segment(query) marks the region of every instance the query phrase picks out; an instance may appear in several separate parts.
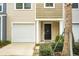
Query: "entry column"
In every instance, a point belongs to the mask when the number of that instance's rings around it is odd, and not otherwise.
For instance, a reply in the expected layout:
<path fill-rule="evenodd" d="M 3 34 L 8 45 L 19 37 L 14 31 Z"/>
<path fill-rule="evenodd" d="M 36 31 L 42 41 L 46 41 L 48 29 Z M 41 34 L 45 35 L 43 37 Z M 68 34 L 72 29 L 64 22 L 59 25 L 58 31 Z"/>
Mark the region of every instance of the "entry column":
<path fill-rule="evenodd" d="M 38 19 L 36 22 L 36 43 L 39 43 L 40 39 L 40 24 Z"/>
<path fill-rule="evenodd" d="M 60 26 L 59 24 L 60 28 L 60 36 L 64 31 L 64 21 L 62 21 L 64 20 L 60 21 Z"/>

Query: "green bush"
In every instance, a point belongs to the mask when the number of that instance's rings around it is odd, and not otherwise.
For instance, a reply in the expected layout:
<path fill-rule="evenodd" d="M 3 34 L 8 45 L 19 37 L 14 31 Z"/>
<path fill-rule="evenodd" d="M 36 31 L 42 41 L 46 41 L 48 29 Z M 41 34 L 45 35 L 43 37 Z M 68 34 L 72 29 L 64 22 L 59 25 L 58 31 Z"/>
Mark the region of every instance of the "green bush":
<path fill-rule="evenodd" d="M 55 52 L 61 52 L 63 48 L 63 43 L 58 43 L 57 48 L 56 46 Z"/>
<path fill-rule="evenodd" d="M 54 50 L 54 52 L 61 52 L 63 48 L 64 36 L 61 35 L 58 35 L 56 36 L 55 43 L 53 43 L 51 45 L 52 46 L 52 50 Z M 56 46 L 56 44 L 58 45 Z M 55 46 L 57 47 L 55 48 Z M 56 49 L 54 50 L 54 48 Z M 60 40 L 58 41 L 58 40 Z M 58 43 L 58 44 L 57 44 Z"/>
<path fill-rule="evenodd" d="M 3 41 L 2 44 L 4 46 L 11 43 L 10 41 L 6 40 L 7 41 Z"/>
<path fill-rule="evenodd" d="M 0 39 L 0 49 L 2 47 L 2 43 Z"/>
<path fill-rule="evenodd" d="M 40 44 L 36 44 L 36 46 L 40 46 Z"/>
<path fill-rule="evenodd" d="M 57 43 L 52 43 L 51 45 L 53 51 L 54 50 L 55 53 L 56 52 L 61 52 L 63 48 L 63 43 L 58 43 L 58 46 L 57 44 L 56 49 L 55 46 L 56 44 Z M 55 48 L 55 51 L 54 49 Z"/>
<path fill-rule="evenodd" d="M 45 43 L 40 45 L 39 54 L 41 56 L 51 56 L 52 51 L 51 44 L 49 43 Z"/>
<path fill-rule="evenodd" d="M 55 43 L 51 43 L 52 51 L 54 49 L 55 45 Z"/>
<path fill-rule="evenodd" d="M 40 56 L 51 56 L 53 54 L 53 52 L 61 52 L 63 48 L 64 37 L 62 35 L 58 35 L 56 36 L 55 43 L 43 43 L 43 44 L 40 44 L 39 54 Z M 56 44 L 58 45 L 56 46 Z M 55 48 L 55 46 L 57 47 Z M 56 49 L 54 50 L 54 48 Z M 59 40 L 60 39 L 60 40 Z M 59 40 L 59 41 L 58 40 Z M 58 44 L 57 44 L 58 43 Z M 38 45 L 38 44 L 37 44 Z"/>
<path fill-rule="evenodd" d="M 59 38 L 60 39 L 59 43 L 63 43 L 64 41 L 64 36 L 62 35 L 57 35 L 55 39 L 55 43 L 58 42 Z"/>
<path fill-rule="evenodd" d="M 73 48 L 73 54 L 79 55 L 79 43 L 76 43 L 74 47 Z"/>
<path fill-rule="evenodd" d="M 0 47 L 2 47 L 6 45 L 11 43 L 12 42 L 7 40 L 5 41 L 0 41 Z"/>

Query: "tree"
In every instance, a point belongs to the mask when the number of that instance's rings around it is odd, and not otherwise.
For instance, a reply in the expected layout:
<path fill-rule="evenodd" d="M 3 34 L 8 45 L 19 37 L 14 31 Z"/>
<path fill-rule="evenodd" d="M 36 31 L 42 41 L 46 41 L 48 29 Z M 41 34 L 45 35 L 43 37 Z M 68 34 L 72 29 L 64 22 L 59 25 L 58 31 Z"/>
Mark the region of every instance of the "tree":
<path fill-rule="evenodd" d="M 70 3 L 65 3 L 64 5 L 65 17 L 65 25 L 64 38 L 64 44 L 62 54 L 64 56 L 69 56 L 70 54 L 70 41 L 72 43 L 70 40 L 70 34 L 72 37 L 72 4 Z"/>

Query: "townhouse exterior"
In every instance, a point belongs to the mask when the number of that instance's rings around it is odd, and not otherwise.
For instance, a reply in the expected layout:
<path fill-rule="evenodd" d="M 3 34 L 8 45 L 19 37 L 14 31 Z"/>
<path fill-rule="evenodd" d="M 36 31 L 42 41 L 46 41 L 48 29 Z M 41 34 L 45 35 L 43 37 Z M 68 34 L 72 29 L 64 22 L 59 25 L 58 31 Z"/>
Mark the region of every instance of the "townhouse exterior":
<path fill-rule="evenodd" d="M 33 3 L 30 5 L 29 3 L 29 8 L 25 9 L 24 8 L 25 8 L 24 3 L 22 7 L 23 7 L 22 10 L 21 7 L 19 7 L 16 6 L 20 4 L 16 4 L 11 3 L 7 4 L 7 20 L 8 18 L 7 23 L 7 33 L 8 31 L 7 35 L 7 39 L 11 39 L 13 43 L 14 42 L 34 42 L 38 43 L 40 42 L 51 41 L 55 39 L 56 35 L 58 35 L 60 31 L 58 30 L 60 30 L 59 27 L 59 21 L 62 20 L 63 20 L 63 15 L 62 17 L 63 13 L 62 14 L 63 9 L 62 4 L 54 4 L 54 7 L 47 8 L 43 3 Z M 21 9 L 17 9 L 19 8 L 20 8 Z M 28 7 L 27 5 L 26 7 Z"/>
<path fill-rule="evenodd" d="M 3 37 L 3 38 L 11 41 L 12 42 L 28 42 L 37 43 L 49 41 L 55 41 L 55 37 L 58 35 L 62 34 L 62 33 L 64 30 L 64 28 L 65 17 L 64 12 L 65 14 L 64 10 L 64 4 L 60 3 L 7 3 L 6 6 L 7 6 L 6 9 L 5 18 L 6 16 L 8 17 L 4 19 L 8 20 L 4 22 L 7 22 L 3 24 L 8 24 L 3 26 L 5 27 L 3 33 L 4 31 L 6 35 L 2 35 L 7 37 Z M 78 7 L 79 4 L 78 3 L 74 3 L 72 9 L 72 19 L 73 31 L 75 39 L 75 42 L 79 41 L 78 32 L 79 34 L 79 19 L 78 21 L 79 17 L 78 19 L 79 11 L 79 7 L 78 9 L 79 5 Z"/>

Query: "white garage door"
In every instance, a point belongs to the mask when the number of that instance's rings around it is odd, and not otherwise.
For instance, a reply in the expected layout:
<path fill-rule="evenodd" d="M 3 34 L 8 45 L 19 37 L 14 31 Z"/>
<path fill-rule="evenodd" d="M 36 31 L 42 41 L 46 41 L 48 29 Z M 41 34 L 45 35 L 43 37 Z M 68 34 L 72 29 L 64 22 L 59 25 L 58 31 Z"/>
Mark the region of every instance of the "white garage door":
<path fill-rule="evenodd" d="M 13 36 L 12 34 L 13 37 L 12 38 L 13 42 L 35 42 L 35 35 L 34 24 L 13 24 L 13 28 L 12 32 Z"/>
<path fill-rule="evenodd" d="M 73 31 L 75 42 L 79 42 L 79 24 L 73 24 L 72 29 L 73 27 Z"/>

